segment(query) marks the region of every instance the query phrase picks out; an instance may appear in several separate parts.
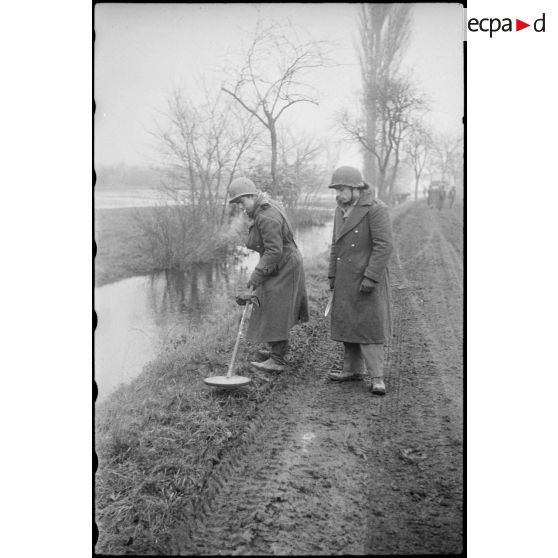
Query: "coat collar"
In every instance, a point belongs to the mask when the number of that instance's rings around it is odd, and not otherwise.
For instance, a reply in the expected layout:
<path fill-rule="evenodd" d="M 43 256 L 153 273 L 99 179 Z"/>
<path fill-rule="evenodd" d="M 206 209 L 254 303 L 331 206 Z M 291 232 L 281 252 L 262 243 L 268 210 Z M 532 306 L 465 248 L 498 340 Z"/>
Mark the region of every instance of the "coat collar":
<path fill-rule="evenodd" d="M 366 191 L 362 193 L 357 205 L 353 208 L 348 217 L 337 232 L 336 237 L 336 241 L 353 229 L 363 218 L 368 212 L 373 202 L 373 200 L 371 192 Z M 343 219 L 343 215 L 342 210 L 338 207 L 336 210 L 336 216 L 342 223 Z"/>
<path fill-rule="evenodd" d="M 255 204 L 253 209 L 248 216 L 250 219 L 254 220 L 259 213 L 263 210 L 267 208 L 271 205 L 271 201 L 268 195 L 264 193 L 260 193 L 255 200 Z"/>

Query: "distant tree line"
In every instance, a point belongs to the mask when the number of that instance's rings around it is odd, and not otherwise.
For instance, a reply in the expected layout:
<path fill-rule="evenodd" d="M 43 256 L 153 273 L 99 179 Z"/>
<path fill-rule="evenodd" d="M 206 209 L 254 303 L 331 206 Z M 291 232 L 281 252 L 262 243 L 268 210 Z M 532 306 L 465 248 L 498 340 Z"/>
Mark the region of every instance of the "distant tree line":
<path fill-rule="evenodd" d="M 95 166 L 96 181 L 95 188 L 109 188 L 113 189 L 124 188 L 158 188 L 160 185 L 160 169 L 156 169 L 137 165 L 127 165 L 121 161 L 121 163 L 110 165 L 101 165 Z"/>

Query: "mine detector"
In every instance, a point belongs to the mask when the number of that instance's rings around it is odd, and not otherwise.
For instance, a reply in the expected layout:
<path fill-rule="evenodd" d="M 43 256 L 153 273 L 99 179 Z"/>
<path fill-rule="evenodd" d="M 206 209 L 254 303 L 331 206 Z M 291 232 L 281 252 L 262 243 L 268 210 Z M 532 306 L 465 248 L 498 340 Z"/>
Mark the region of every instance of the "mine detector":
<path fill-rule="evenodd" d="M 253 307 L 261 305 L 258 298 L 255 294 L 248 294 L 246 295 L 237 295 L 236 300 L 237 304 L 244 306 L 232 355 L 226 376 L 214 376 L 203 379 L 208 386 L 226 389 L 233 389 L 241 387 L 249 383 L 251 379 L 245 376 L 233 375 L 236 358 L 245 323 L 249 320 Z"/>

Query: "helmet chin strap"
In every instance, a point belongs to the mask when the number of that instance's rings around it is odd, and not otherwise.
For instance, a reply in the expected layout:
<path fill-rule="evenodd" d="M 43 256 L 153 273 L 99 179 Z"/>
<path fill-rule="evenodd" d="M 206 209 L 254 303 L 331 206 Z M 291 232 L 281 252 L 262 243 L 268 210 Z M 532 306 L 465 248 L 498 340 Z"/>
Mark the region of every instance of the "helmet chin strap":
<path fill-rule="evenodd" d="M 351 195 L 350 199 L 348 202 L 340 204 L 343 206 L 349 206 L 353 204 L 356 198 L 357 201 L 358 200 L 360 196 L 360 195 L 355 198 L 355 191 L 356 189 L 352 187 L 350 187 Z"/>
<path fill-rule="evenodd" d="M 355 188 L 351 188 L 351 197 L 350 204 L 353 204 L 355 200 L 355 190 L 358 190 Z M 356 200 L 358 200 L 360 196 L 360 189 L 358 192 L 359 195 L 356 198 Z"/>

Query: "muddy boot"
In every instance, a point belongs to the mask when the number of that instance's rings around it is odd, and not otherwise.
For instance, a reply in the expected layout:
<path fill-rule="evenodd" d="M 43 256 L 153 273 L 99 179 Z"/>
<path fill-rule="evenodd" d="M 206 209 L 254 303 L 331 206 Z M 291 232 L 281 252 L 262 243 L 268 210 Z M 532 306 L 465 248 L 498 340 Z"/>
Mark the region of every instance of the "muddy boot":
<path fill-rule="evenodd" d="M 262 347 L 261 349 L 257 350 L 254 356 L 262 361 L 266 360 L 272 356 L 273 350 L 274 345 L 275 347 L 275 359 L 281 364 L 285 364 L 284 357 L 288 349 L 288 344 L 285 340 L 284 342 L 277 342 L 269 343 L 269 348 Z"/>
<path fill-rule="evenodd" d="M 272 372 L 279 373 L 284 371 L 286 365 L 276 362 L 272 357 L 263 362 L 250 362 L 251 366 L 258 370 L 268 372 Z"/>
<path fill-rule="evenodd" d="M 328 376 L 330 380 L 338 382 L 349 381 L 359 381 L 363 380 L 363 375 L 362 371 L 363 367 L 363 360 L 359 344 L 349 343 L 344 343 L 344 355 L 343 372 L 331 372 Z"/>
<path fill-rule="evenodd" d="M 365 361 L 367 370 L 372 380 L 372 385 L 371 390 L 373 394 L 382 395 L 386 394 L 386 390 L 383 378 L 384 360 L 384 344 L 362 344 L 360 347 Z"/>
<path fill-rule="evenodd" d="M 266 360 L 271 356 L 271 351 L 268 349 L 259 349 L 256 353 L 256 357 Z"/>
<path fill-rule="evenodd" d="M 348 371 L 343 371 L 341 372 L 329 372 L 328 376 L 330 380 L 338 382 L 349 381 L 362 381 L 364 377 L 362 373 L 355 373 Z"/>
<path fill-rule="evenodd" d="M 285 369 L 285 359 L 284 359 L 288 346 L 288 340 L 283 340 L 281 341 L 275 341 L 269 343 L 271 349 L 269 358 L 263 362 L 250 362 L 256 369 L 266 371 L 279 373 Z"/>
<path fill-rule="evenodd" d="M 371 390 L 373 394 L 380 395 L 385 395 L 386 391 L 385 385 L 384 382 L 383 377 L 374 377 L 376 378 L 372 378 L 372 386 Z"/>

